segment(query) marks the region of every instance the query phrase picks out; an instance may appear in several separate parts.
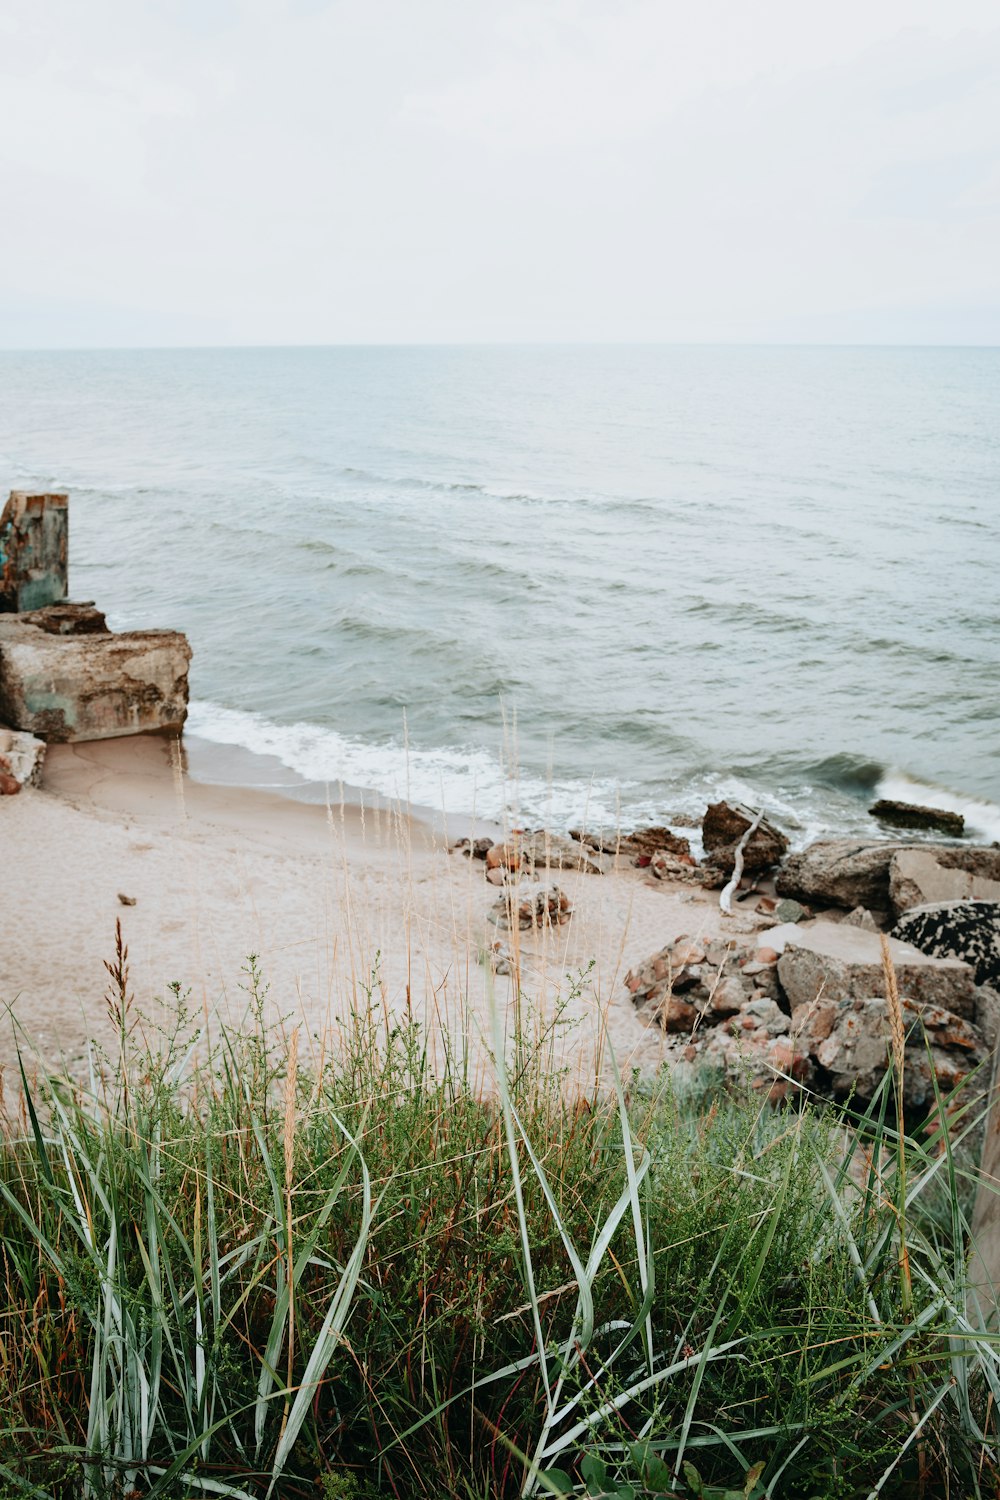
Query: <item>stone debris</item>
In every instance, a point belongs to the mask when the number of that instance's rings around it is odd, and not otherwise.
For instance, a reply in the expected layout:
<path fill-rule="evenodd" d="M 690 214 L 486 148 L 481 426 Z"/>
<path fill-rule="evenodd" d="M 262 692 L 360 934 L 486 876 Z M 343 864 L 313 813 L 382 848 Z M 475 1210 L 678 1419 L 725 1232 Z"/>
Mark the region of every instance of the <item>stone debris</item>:
<path fill-rule="evenodd" d="M 660 1029 L 678 1059 L 719 1069 L 729 1078 L 744 1078 L 775 1101 L 804 1085 L 842 1097 L 853 1089 L 861 1100 L 871 1098 L 886 1070 L 888 1029 L 879 933 L 841 923 L 816 922 L 809 925 L 785 924 L 758 935 L 723 939 L 680 937 L 628 972 L 624 980 L 641 1021 Z M 976 975 L 968 963 L 934 957 L 890 938 L 907 1024 L 916 1028 L 908 1044 L 905 1069 L 907 1102 L 924 1105 L 933 1094 L 933 1079 L 944 1093 L 951 1090 L 988 1055 L 983 1030 L 995 1025 L 1000 1002 L 989 988 L 975 988 Z M 953 1004 L 938 1004 L 934 996 L 947 996 Z M 924 1037 L 932 1052 L 928 1064 Z"/>
<path fill-rule="evenodd" d="M 514 924 L 522 930 L 566 924 L 572 913 L 572 906 L 568 896 L 556 884 L 535 883 L 528 885 L 511 886 L 495 903 L 490 912 L 491 918 L 498 927 L 509 930 Z"/>
<path fill-rule="evenodd" d="M 892 930 L 895 937 L 926 954 L 941 959 L 959 960 L 970 966 L 976 984 L 1000 991 L 1000 903 L 955 901 L 932 904 L 906 913 Z"/>
<path fill-rule="evenodd" d="M 958 849 L 931 846 L 900 848 L 892 857 L 889 868 L 889 895 L 892 908 L 898 917 L 914 907 L 958 901 L 985 901 L 1000 902 L 1000 849 L 980 846 Z"/>
<path fill-rule="evenodd" d="M 563 835 L 549 831 L 514 830 L 505 841 L 494 843 L 486 851 L 484 856 L 488 871 L 500 868 L 511 872 L 522 871 L 531 874 L 538 869 L 548 868 L 581 870 L 591 873 L 605 873 L 610 867 L 610 861 L 602 855 Z"/>
<path fill-rule="evenodd" d="M 877 996 L 830 997 L 804 1011 L 799 1036 L 802 1046 L 828 1077 L 829 1089 L 838 1098 L 854 1091 L 862 1101 L 872 1098 L 888 1068 L 891 1033 L 885 999 Z M 920 1005 L 905 999 L 902 1007 L 907 1044 L 904 1055 L 903 1082 L 904 1103 L 923 1105 L 934 1099 L 933 1079 L 944 1093 L 956 1087 L 970 1071 L 984 1061 L 988 1051 L 978 1028 L 940 1007 Z M 932 1054 L 929 1062 L 925 1037 Z"/>
<path fill-rule="evenodd" d="M 117 898 L 120 904 L 127 907 L 134 907 L 137 903 L 137 898 L 133 897 L 119 891 Z"/>
<path fill-rule="evenodd" d="M 960 836 L 964 833 L 965 821 L 962 815 L 954 812 L 892 800 L 882 800 L 876 802 L 869 810 L 869 815 L 881 822 L 890 826 L 929 830 Z"/>
<path fill-rule="evenodd" d="M 36 785 L 40 783 L 46 748 L 44 741 L 28 733 L 16 731 L 0 726 L 0 795 L 14 795 L 23 787 Z"/>
<path fill-rule="evenodd" d="M 487 854 L 494 844 L 494 840 L 490 837 L 479 837 L 475 839 L 463 838 L 451 846 L 450 852 L 458 852 L 471 859 L 486 860 Z"/>

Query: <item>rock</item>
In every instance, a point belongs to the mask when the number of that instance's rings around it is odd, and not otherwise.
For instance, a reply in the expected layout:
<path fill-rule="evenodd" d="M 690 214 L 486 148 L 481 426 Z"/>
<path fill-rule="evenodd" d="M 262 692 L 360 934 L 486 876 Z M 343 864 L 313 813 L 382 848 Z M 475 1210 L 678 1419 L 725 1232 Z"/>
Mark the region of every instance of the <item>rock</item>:
<path fill-rule="evenodd" d="M 0 612 L 28 611 L 64 600 L 67 588 L 68 496 L 64 494 L 13 491 L 0 517 Z"/>
<path fill-rule="evenodd" d="M 0 616 L 0 719 L 49 741 L 83 741 L 147 732 L 180 732 L 187 714 L 188 671 L 192 651 L 185 637 L 178 632 L 153 630 L 111 634 L 62 635 L 49 632 L 16 615 L 4 614 Z"/>
<path fill-rule="evenodd" d="M 30 734 L 0 727 L 0 768 L 7 777 L 17 782 L 17 791 L 23 786 L 32 786 L 40 783 L 46 748 L 45 742 Z"/>
<path fill-rule="evenodd" d="M 734 867 L 736 845 L 751 825 L 755 815 L 740 807 L 722 801 L 708 806 L 702 824 L 703 847 L 713 866 L 725 869 L 729 875 Z M 744 851 L 744 869 L 748 872 L 760 871 L 778 863 L 789 848 L 788 838 L 764 818 L 750 838 Z"/>
<path fill-rule="evenodd" d="M 796 901 L 789 898 L 783 898 L 772 907 L 774 915 L 779 923 L 796 923 L 804 919 L 807 915 L 806 908 Z"/>
<path fill-rule="evenodd" d="M 779 895 L 814 904 L 837 906 L 850 910 L 858 906 L 885 908 L 888 904 L 889 865 L 894 853 L 905 845 L 867 842 L 848 839 L 828 839 L 815 842 L 805 849 L 788 857 L 776 878 L 775 885 Z"/>
<path fill-rule="evenodd" d="M 964 833 L 965 821 L 962 815 L 949 811 L 892 800 L 879 800 L 869 810 L 869 814 L 881 822 L 892 826 L 939 831 L 959 837 Z"/>
<path fill-rule="evenodd" d="M 665 826 L 647 826 L 625 833 L 614 831 L 607 833 L 570 830 L 570 838 L 583 844 L 596 852 L 636 862 L 641 859 L 650 858 L 661 851 L 682 860 L 689 860 L 693 863 L 689 840 Z"/>
<path fill-rule="evenodd" d="M 493 905 L 490 915 L 497 926 L 508 929 L 515 924 L 522 930 L 558 924 L 562 925 L 569 921 L 572 909 L 568 896 L 557 885 L 536 883 L 531 885 L 513 887 Z"/>
<path fill-rule="evenodd" d="M 858 906 L 843 919 L 843 925 L 855 927 L 868 931 L 876 932 L 880 929 L 871 911 L 866 908 Z"/>
<path fill-rule="evenodd" d="M 872 1099 L 887 1069 L 889 1060 L 890 1028 L 884 999 L 869 996 L 831 997 L 822 1000 L 805 1018 L 799 1034 L 802 1046 L 829 1077 L 832 1092 L 840 1098 L 854 1090 L 862 1100 Z M 922 1106 L 934 1098 L 932 1072 L 941 1091 L 949 1091 L 986 1058 L 987 1051 L 983 1038 L 974 1026 L 939 1006 L 921 1006 L 904 999 L 903 1012 L 907 1039 L 903 1073 L 905 1103 Z M 924 1037 L 930 1045 L 931 1061 L 929 1065 Z"/>
<path fill-rule="evenodd" d="M 959 902 L 937 903 L 910 911 L 899 920 L 893 930 L 893 936 L 926 954 L 941 959 L 961 960 L 971 968 L 977 985 L 987 985 L 1000 990 L 1000 902 Z"/>
<path fill-rule="evenodd" d="M 505 843 L 494 845 L 485 855 L 488 868 L 493 868 L 501 864 L 510 869 L 522 868 L 533 874 L 535 869 L 546 868 L 581 870 L 591 873 L 605 873 L 611 862 L 601 854 L 565 836 L 546 830 L 538 831 L 518 830 L 513 832 Z"/>
<path fill-rule="evenodd" d="M 497 866 L 492 868 L 487 868 L 485 872 L 485 877 L 487 881 L 495 886 L 504 886 L 511 874 L 504 866 Z"/>
<path fill-rule="evenodd" d="M 110 634 L 104 613 L 97 609 L 91 601 L 76 602 L 67 601 L 21 613 L 20 617 L 23 622 L 35 625 L 47 633 L 61 635 Z"/>
<path fill-rule="evenodd" d="M 667 998 L 683 996 L 684 1004 L 699 1014 L 715 1020 L 733 1013 L 752 998 L 755 986 L 753 979 L 743 979 L 738 960 L 745 956 L 743 950 L 716 940 L 706 942 L 686 936 L 679 937 L 626 974 L 625 982 L 644 1022 L 662 1024 L 664 1015 L 687 1015 L 686 1011 L 662 1010 Z"/>
<path fill-rule="evenodd" d="M 821 921 L 770 929 L 767 943 L 780 953 L 777 967 L 779 980 L 793 1012 L 820 999 L 838 1000 L 884 994 L 884 981 L 880 937 L 875 933 L 841 923 Z M 935 1005 L 963 1017 L 973 1018 L 976 1006 L 975 977 L 971 966 L 956 959 L 933 957 L 893 937 L 888 941 L 901 995 L 918 1003 Z"/>
<path fill-rule="evenodd" d="M 657 851 L 649 860 L 648 864 L 651 874 L 661 881 L 674 881 L 690 884 L 702 884 L 702 870 L 693 860 L 680 858 L 665 851 Z M 641 864 L 646 861 L 647 856 L 641 855 L 636 858 Z"/>
<path fill-rule="evenodd" d="M 695 1025 L 699 1014 L 694 1005 L 674 994 L 668 993 L 652 1006 L 649 1019 L 654 1020 L 668 1033 L 689 1032 Z"/>
<path fill-rule="evenodd" d="M 461 853 L 467 858 L 473 859 L 486 860 L 489 850 L 493 847 L 494 841 L 491 837 L 482 837 L 474 839 L 464 838 L 451 845 L 451 852 Z"/>
<path fill-rule="evenodd" d="M 812 1080 L 813 1070 L 811 1062 L 799 1039 L 789 1034 L 789 1019 L 772 1000 L 749 1000 L 726 1024 L 714 1028 L 705 1040 L 701 1053 L 702 1061 L 723 1068 L 729 1078 L 748 1081 L 752 1088 L 766 1094 L 776 1104 Z"/>
<path fill-rule="evenodd" d="M 137 904 L 137 898 L 129 896 L 119 891 L 118 896 L 119 903 L 124 906 L 133 907 Z"/>
<path fill-rule="evenodd" d="M 981 847 L 954 849 L 925 846 L 899 849 L 892 857 L 889 868 L 889 895 L 892 907 L 897 916 L 915 906 L 970 900 L 1000 901 L 1000 849 Z"/>
<path fill-rule="evenodd" d="M 494 973 L 502 975 L 510 975 L 513 971 L 514 963 L 513 956 L 508 944 L 497 938 L 489 947 L 486 955 Z"/>
<path fill-rule="evenodd" d="M 4 766 L 0 757 L 0 796 L 17 795 L 21 789 L 21 783 Z"/>

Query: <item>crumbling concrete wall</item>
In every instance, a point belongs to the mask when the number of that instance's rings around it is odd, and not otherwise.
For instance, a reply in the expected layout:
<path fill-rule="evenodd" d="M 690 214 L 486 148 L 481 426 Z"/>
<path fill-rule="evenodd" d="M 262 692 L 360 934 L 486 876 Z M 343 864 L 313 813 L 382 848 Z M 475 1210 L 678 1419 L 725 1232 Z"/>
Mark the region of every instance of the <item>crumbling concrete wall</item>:
<path fill-rule="evenodd" d="M 94 740 L 148 732 L 179 733 L 187 716 L 190 647 L 183 633 L 163 630 L 69 634 L 50 631 L 34 620 L 0 615 L 0 721 L 53 742 Z"/>
<path fill-rule="evenodd" d="M 37 494 L 13 490 L 0 518 L 0 612 L 19 612 L 38 609 L 65 599 L 67 592 L 68 528 L 68 496 L 62 493 Z"/>

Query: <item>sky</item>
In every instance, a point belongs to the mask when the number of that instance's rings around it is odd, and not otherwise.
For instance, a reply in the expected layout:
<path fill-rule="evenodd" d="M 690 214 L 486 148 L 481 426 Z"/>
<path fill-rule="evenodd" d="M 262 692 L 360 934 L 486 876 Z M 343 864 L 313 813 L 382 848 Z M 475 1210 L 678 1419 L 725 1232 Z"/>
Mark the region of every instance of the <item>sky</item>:
<path fill-rule="evenodd" d="M 563 0 L 25 0 L 4 0 L 0 12 L 0 205 L 0 347 L 543 341 L 703 341 L 1000 343 L 1000 4 L 989 0 Z"/>

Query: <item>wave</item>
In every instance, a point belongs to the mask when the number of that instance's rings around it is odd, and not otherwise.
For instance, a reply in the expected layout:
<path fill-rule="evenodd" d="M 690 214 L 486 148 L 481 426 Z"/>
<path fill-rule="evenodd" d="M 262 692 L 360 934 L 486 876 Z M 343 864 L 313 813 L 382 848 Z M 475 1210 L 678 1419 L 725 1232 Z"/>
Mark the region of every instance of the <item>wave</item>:
<path fill-rule="evenodd" d="M 186 732 L 216 743 L 237 745 L 256 754 L 273 756 L 306 780 L 369 789 L 384 797 L 457 814 L 466 814 L 498 822 L 526 819 L 561 827 L 584 817 L 592 826 L 615 824 L 621 816 L 621 802 L 635 786 L 606 778 L 589 781 L 540 777 L 518 771 L 481 747 L 422 749 L 395 741 L 373 744 L 312 723 L 277 724 L 256 713 L 228 708 L 211 702 L 192 701 Z"/>

